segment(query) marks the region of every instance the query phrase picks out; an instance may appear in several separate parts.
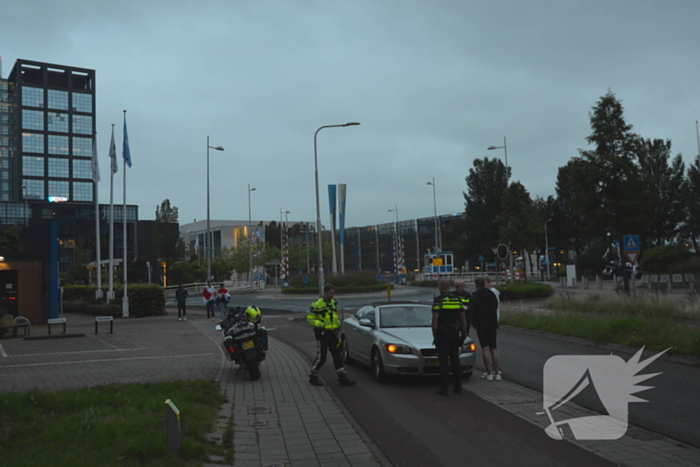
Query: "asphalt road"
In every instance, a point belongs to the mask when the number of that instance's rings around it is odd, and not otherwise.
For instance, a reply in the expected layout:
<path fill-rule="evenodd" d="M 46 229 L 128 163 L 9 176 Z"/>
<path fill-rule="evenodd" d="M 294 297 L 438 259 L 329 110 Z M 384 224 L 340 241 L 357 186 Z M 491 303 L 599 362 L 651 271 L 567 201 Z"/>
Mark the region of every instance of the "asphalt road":
<path fill-rule="evenodd" d="M 486 465 L 553 466 L 600 466 L 614 465 L 567 442 L 556 441 L 548 437 L 543 430 L 467 392 L 461 395 L 437 396 L 437 380 L 412 380 L 400 379 L 381 384 L 375 382 L 368 367 L 358 365 L 346 367 L 350 378 L 358 382 L 357 387 L 338 387 L 330 357 L 322 371 L 322 375 L 363 428 L 395 466 L 449 466 L 482 463 Z M 300 350 L 310 361 L 316 356 L 316 342 L 308 325 L 291 319 L 295 314 L 280 315 L 278 311 L 270 311 L 264 319 L 272 337 L 285 341 Z"/>
<path fill-rule="evenodd" d="M 662 434 L 700 448 L 700 404 L 696 401 L 700 390 L 700 366 L 674 362 L 662 357 L 640 372 L 641 374 L 662 373 L 640 385 L 653 387 L 635 395 L 648 403 L 629 403 L 629 423 Z M 597 345 L 581 339 L 560 338 L 504 326 L 500 331 L 499 337 L 504 375 L 510 381 L 541 392 L 543 384 L 543 367 L 548 358 L 555 355 L 596 355 L 615 354 L 628 361 L 638 349 Z M 234 295 L 233 306 L 254 304 L 265 308 L 305 313 L 314 297 L 272 298 L 263 294 Z M 374 297 L 339 297 L 340 309 L 353 310 L 368 302 L 386 300 L 382 293 Z M 591 395 L 583 392 L 573 401 L 583 406 L 605 414 L 604 408 L 595 394 Z M 432 300 L 434 293 L 432 289 L 413 288 L 407 293 L 394 298 L 399 299 L 426 301 Z M 477 368 L 483 372 L 480 352 L 477 356 Z M 643 360 L 656 353 L 645 351 Z"/>

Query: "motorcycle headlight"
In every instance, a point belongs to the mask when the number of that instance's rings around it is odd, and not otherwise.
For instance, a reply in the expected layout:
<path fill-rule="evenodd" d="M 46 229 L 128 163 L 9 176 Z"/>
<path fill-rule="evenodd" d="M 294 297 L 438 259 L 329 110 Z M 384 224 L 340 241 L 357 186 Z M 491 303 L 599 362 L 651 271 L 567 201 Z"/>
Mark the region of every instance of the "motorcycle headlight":
<path fill-rule="evenodd" d="M 412 350 L 409 346 L 397 344 L 385 344 L 385 348 L 388 353 L 395 354 L 413 354 Z"/>

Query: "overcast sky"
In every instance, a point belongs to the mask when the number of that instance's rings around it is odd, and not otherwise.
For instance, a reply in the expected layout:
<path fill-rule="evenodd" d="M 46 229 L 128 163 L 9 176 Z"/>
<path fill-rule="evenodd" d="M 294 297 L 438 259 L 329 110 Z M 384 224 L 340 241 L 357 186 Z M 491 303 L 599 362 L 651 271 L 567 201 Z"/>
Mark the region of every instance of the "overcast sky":
<path fill-rule="evenodd" d="M 436 179 L 438 214 L 463 212 L 465 177 L 475 158 L 504 157 L 503 150 L 485 150 L 490 145 L 501 146 L 506 135 L 512 179 L 521 181 L 533 197 L 553 195 L 557 170 L 586 146 L 591 106 L 610 88 L 624 104 L 626 119 L 642 137 L 672 139 L 674 155 L 681 152 L 687 164 L 698 154 L 695 121 L 700 119 L 699 1 L 695 0 L 571 0 L 413 1 L 409 0 L 277 1 L 68 0 L 4 2 L 0 8 L 0 51 L 5 79 L 17 58 L 96 69 L 98 147 L 101 159 L 100 202 L 109 203 L 109 137 L 114 122 L 121 169 L 115 177 L 115 201 L 122 201 L 122 110 L 126 108 L 133 167 L 127 171 L 127 203 L 139 205 L 140 219 L 154 219 L 156 207 L 166 198 L 179 208 L 181 224 L 206 219 L 206 138 L 225 152 L 211 151 L 211 219 L 248 219 L 248 182 L 257 189 L 252 194 L 252 219 L 279 220 L 280 208 L 291 211 L 290 221 L 315 221 L 313 134 L 319 126 L 356 121 L 362 126 L 324 129 L 317 136 L 322 222 L 329 225 L 327 184 L 348 184 L 346 226 L 359 226 L 394 221 L 393 205 L 397 205 L 401 219 L 433 216 L 433 191 L 425 182 Z"/>

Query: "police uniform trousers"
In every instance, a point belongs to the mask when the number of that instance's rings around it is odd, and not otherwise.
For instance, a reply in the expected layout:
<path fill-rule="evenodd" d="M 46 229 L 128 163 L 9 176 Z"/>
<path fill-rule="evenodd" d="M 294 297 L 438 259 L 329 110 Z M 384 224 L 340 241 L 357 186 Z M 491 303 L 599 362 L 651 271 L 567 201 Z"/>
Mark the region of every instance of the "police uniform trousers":
<path fill-rule="evenodd" d="M 447 389 L 449 382 L 449 366 L 450 364 L 453 375 L 454 387 L 461 387 L 461 367 L 459 358 L 460 352 L 460 339 L 459 332 L 455 330 L 446 331 L 438 330 L 435 336 L 435 342 L 440 365 L 440 380 L 442 389 Z M 448 356 L 449 358 L 449 364 L 448 366 Z"/>
<path fill-rule="evenodd" d="M 344 372 L 343 363 L 343 356 L 341 350 L 338 346 L 339 342 L 337 334 L 337 331 L 330 331 L 326 330 L 322 336 L 319 331 L 315 331 L 318 344 L 318 351 L 317 356 L 313 363 L 311 372 L 312 376 L 317 376 L 321 368 L 326 361 L 327 352 L 330 351 L 337 374 Z"/>

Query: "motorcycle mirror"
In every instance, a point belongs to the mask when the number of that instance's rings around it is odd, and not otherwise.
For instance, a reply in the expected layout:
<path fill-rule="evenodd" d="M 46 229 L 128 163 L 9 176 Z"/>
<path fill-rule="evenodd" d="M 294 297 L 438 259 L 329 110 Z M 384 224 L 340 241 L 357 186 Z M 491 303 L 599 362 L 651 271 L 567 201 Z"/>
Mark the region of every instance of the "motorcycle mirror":
<path fill-rule="evenodd" d="M 215 327 L 215 330 L 220 331 L 222 330 L 222 327 L 221 326 L 217 324 Z"/>

